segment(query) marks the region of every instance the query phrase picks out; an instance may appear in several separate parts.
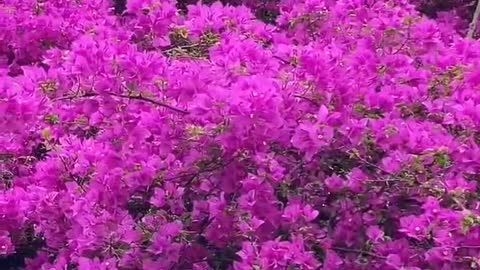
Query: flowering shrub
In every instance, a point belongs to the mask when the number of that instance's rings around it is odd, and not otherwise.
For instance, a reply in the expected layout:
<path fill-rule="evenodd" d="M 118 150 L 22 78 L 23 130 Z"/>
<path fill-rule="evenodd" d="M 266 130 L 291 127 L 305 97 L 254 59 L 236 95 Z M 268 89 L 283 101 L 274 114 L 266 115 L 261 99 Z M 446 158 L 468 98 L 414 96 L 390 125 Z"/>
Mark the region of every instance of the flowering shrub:
<path fill-rule="evenodd" d="M 1 269 L 137 270 L 230 269 L 234 270 L 437 269 L 475 269 L 480 267 L 480 206 L 478 185 L 480 164 L 480 71 L 480 43 L 459 36 L 452 27 L 440 27 L 438 22 L 422 17 L 408 1 L 340 0 L 283 0 L 266 10 L 278 10 L 268 23 L 258 20 L 250 7 L 194 4 L 182 12 L 172 0 L 129 0 L 114 12 L 112 3 L 99 0 L 5 0 L 0 3 L 0 247 Z"/>

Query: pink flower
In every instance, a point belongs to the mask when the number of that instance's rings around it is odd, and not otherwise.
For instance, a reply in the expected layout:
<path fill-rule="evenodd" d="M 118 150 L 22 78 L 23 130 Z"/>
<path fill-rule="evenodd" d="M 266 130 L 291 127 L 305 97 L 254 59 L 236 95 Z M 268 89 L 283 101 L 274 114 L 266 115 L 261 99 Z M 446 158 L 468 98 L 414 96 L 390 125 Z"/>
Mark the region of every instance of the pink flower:
<path fill-rule="evenodd" d="M 366 233 L 368 238 L 374 242 L 382 241 L 385 234 L 378 226 L 375 225 L 373 226 L 368 227 Z"/>
<path fill-rule="evenodd" d="M 156 188 L 154 192 L 154 194 L 150 201 L 154 206 L 159 207 L 163 207 L 166 203 L 166 194 L 164 190 L 159 188 Z"/>
<path fill-rule="evenodd" d="M 326 180 L 325 178 L 325 183 L 328 189 L 333 192 L 339 192 L 344 186 L 344 180 L 340 177 L 336 175 L 334 175 L 330 177 L 329 176 Z"/>
<path fill-rule="evenodd" d="M 15 248 L 13 245 L 9 236 L 9 233 L 5 231 L 0 231 L 0 256 L 3 255 L 3 256 L 8 255 L 13 253 Z"/>
<path fill-rule="evenodd" d="M 400 225 L 401 227 L 399 231 L 404 233 L 408 236 L 412 238 L 416 239 L 420 241 L 426 238 L 427 237 L 428 229 L 428 224 L 427 220 L 422 217 L 419 217 L 411 215 L 412 216 L 408 216 L 400 218 Z"/>
<path fill-rule="evenodd" d="M 303 209 L 303 213 L 304 217 L 307 222 L 313 221 L 319 214 L 319 212 L 318 210 L 314 210 L 310 205 L 306 205 Z"/>

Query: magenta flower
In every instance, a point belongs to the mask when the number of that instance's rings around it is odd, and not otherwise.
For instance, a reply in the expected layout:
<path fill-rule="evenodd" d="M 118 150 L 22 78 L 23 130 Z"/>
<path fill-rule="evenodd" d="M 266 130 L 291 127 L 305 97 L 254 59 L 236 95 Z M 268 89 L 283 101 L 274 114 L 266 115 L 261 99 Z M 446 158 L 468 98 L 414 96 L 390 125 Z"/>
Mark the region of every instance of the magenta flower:
<path fill-rule="evenodd" d="M 429 225 L 427 221 L 427 220 L 422 217 L 412 216 L 408 216 L 400 218 L 400 223 L 401 229 L 400 227 L 399 231 L 405 233 L 407 236 L 421 241 L 427 237 L 428 230 Z"/>
<path fill-rule="evenodd" d="M 11 241 L 9 234 L 5 231 L 1 231 L 0 234 L 0 255 L 5 256 L 13 253 L 15 248 Z"/>
<path fill-rule="evenodd" d="M 344 186 L 344 181 L 341 177 L 334 175 L 330 177 L 329 176 L 326 180 L 325 178 L 325 183 L 328 189 L 333 192 L 337 192 L 341 190 Z"/>

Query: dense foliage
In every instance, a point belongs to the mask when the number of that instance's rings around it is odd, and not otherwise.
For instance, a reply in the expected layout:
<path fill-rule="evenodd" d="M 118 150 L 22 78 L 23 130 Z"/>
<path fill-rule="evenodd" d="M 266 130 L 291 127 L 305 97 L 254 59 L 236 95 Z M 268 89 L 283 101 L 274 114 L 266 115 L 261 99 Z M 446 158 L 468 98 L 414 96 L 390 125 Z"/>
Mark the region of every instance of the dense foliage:
<path fill-rule="evenodd" d="M 130 0 L 116 5 L 103 0 L 1 0 L 0 11 L 0 269 L 57 270 L 147 270 L 222 269 L 243 270 L 344 269 L 353 270 L 478 269 L 480 265 L 480 145 L 480 43 L 462 37 L 456 24 L 424 17 L 406 0 L 320 0 L 244 1 L 233 6 L 218 3 L 187 5 L 168 0 Z"/>

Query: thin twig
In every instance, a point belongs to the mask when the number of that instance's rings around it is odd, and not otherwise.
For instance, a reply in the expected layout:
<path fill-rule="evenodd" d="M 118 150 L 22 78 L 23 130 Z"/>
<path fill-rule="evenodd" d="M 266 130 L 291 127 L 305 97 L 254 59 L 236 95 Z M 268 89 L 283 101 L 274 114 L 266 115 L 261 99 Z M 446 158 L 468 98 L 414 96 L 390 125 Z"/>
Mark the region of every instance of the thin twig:
<path fill-rule="evenodd" d="M 404 41 L 401 45 L 396 51 L 392 53 L 394 55 L 400 52 L 407 44 L 410 40 L 411 31 L 410 28 L 411 30 L 410 24 L 407 29 L 407 33 L 406 37 Z"/>
<path fill-rule="evenodd" d="M 194 48 L 201 46 L 201 44 L 199 43 L 192 43 L 194 44 L 189 44 L 185 45 L 170 47 L 172 48 L 167 48 L 162 50 L 163 53 L 168 53 L 166 54 L 173 52 L 175 50 L 184 50 Z"/>
<path fill-rule="evenodd" d="M 317 106 L 319 106 L 319 104 L 315 101 L 312 99 L 302 95 L 301 95 L 296 94 L 292 96 L 296 98 L 302 99 L 311 103 Z"/>
<path fill-rule="evenodd" d="M 473 38 L 473 36 L 475 33 L 480 15 L 480 0 L 476 2 L 477 3 L 473 18 L 469 26 L 469 29 L 467 35 L 468 38 Z"/>
<path fill-rule="evenodd" d="M 130 99 L 143 101 L 151 103 L 161 107 L 164 107 L 179 113 L 185 114 L 189 114 L 189 112 L 175 107 L 169 105 L 164 103 L 159 102 L 144 96 L 140 95 L 125 95 L 121 94 L 109 93 L 110 95 L 122 98 L 126 98 Z"/>
<path fill-rule="evenodd" d="M 290 62 L 278 56 L 274 55 L 272 57 L 280 61 L 284 64 L 285 64 L 289 65 L 290 63 Z"/>
<path fill-rule="evenodd" d="M 229 165 L 234 161 L 235 161 L 235 157 L 233 157 L 225 162 L 215 163 L 211 163 L 214 164 L 210 167 L 205 168 L 197 171 L 198 172 L 186 173 L 181 173 L 178 175 L 168 178 L 164 179 L 164 181 L 171 181 L 176 180 L 180 178 L 187 177 L 196 177 L 200 175 L 200 174 L 213 172 L 219 169 L 225 168 L 225 167 Z"/>
<path fill-rule="evenodd" d="M 460 246 L 457 246 L 452 248 L 458 249 L 462 248 L 471 249 L 480 249 L 480 246 L 479 246 L 464 245 Z"/>
<path fill-rule="evenodd" d="M 56 98 L 55 97 L 52 101 L 72 100 L 73 99 L 77 98 L 81 98 L 97 96 L 99 95 L 95 93 L 86 93 L 82 95 L 71 95 L 63 96 Z"/>
<path fill-rule="evenodd" d="M 374 253 L 367 251 L 357 249 L 353 249 L 337 247 L 333 247 L 330 249 L 337 251 L 353 253 L 362 254 L 360 255 L 365 255 L 379 259 L 385 260 L 387 258 L 384 256 L 378 255 Z"/>
<path fill-rule="evenodd" d="M 107 91 L 106 95 L 108 95 L 121 98 L 126 98 L 134 100 L 138 100 L 148 102 L 158 106 L 166 108 L 182 114 L 189 114 L 189 112 L 188 111 L 177 108 L 164 103 L 159 102 L 150 98 L 140 95 L 142 94 L 134 95 L 127 95 L 123 94 L 109 93 Z M 95 93 L 88 93 L 78 96 L 79 95 L 63 96 L 55 99 L 52 101 L 69 100 L 77 98 L 82 98 L 89 97 L 98 96 L 101 94 Z"/>

